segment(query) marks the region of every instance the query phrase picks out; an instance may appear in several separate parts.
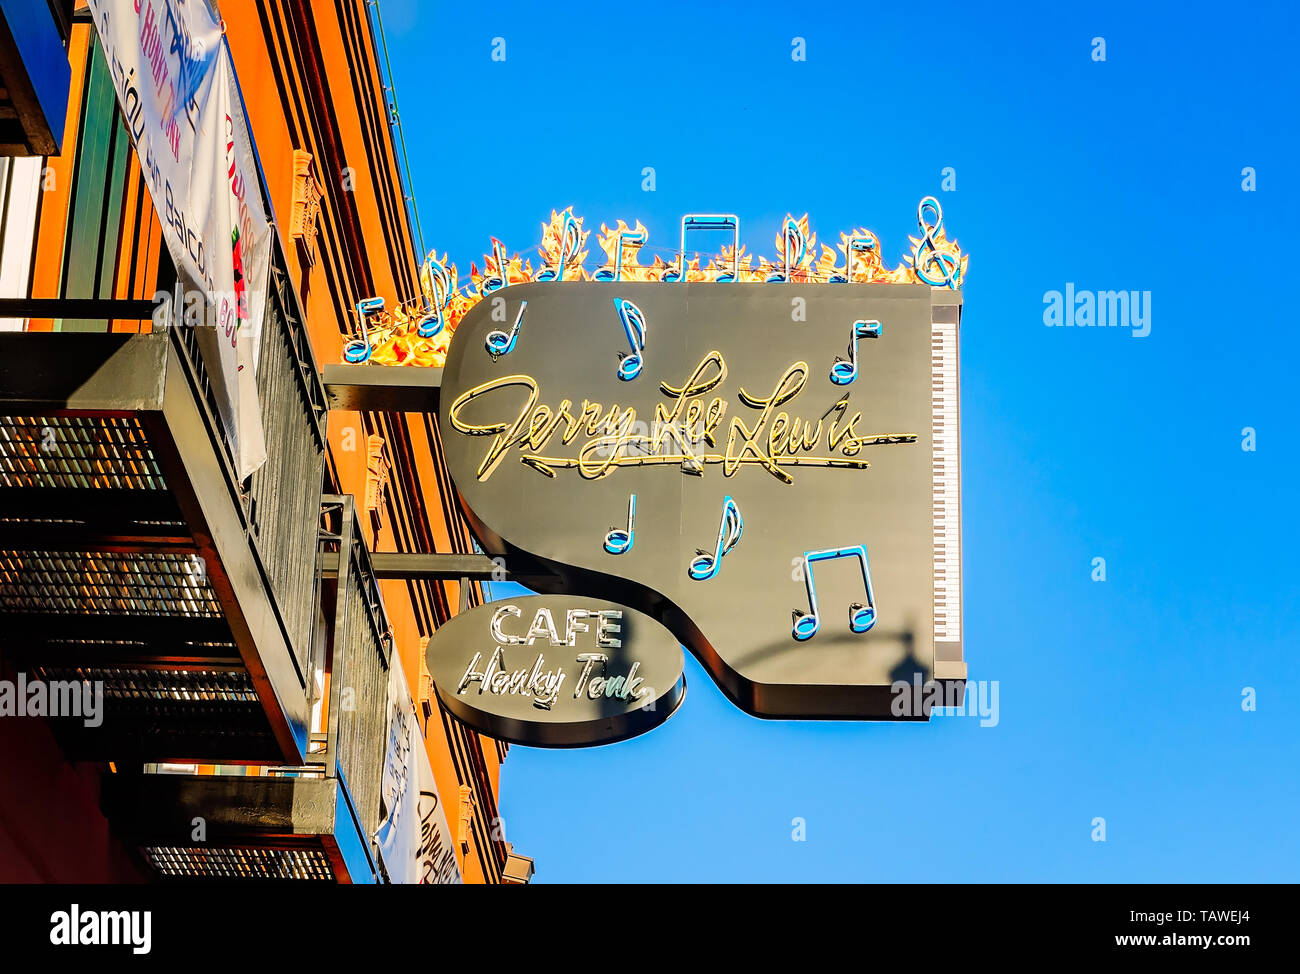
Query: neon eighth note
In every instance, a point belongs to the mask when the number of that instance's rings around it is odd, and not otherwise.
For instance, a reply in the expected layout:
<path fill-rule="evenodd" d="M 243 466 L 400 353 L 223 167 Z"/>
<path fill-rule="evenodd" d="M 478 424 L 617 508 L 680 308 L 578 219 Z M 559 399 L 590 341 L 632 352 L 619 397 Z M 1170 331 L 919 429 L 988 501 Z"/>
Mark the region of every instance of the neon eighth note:
<path fill-rule="evenodd" d="M 731 496 L 725 496 L 716 545 L 712 553 L 700 549 L 688 567 L 688 574 L 693 580 L 704 581 L 714 578 L 720 569 L 722 558 L 732 550 L 739 542 L 743 533 L 743 519 L 736 504 Z"/>
<path fill-rule="evenodd" d="M 436 259 L 436 252 L 431 251 L 427 256 L 421 268 L 421 282 L 426 291 L 424 312 L 417 324 L 417 334 L 423 338 L 432 338 L 439 334 L 444 326 L 444 316 L 448 300 L 452 290 L 451 278 L 444 264 Z"/>
<path fill-rule="evenodd" d="M 495 330 L 486 335 L 485 347 L 494 360 L 500 356 L 510 353 L 515 347 L 527 304 L 526 300 L 521 302 L 518 314 L 515 322 L 509 333 L 499 330 Z"/>
<path fill-rule="evenodd" d="M 484 277 L 481 289 L 482 296 L 486 296 L 507 286 L 508 282 L 507 275 L 507 262 L 504 247 L 501 241 L 493 237 L 492 242 L 495 265 L 497 273 L 492 276 Z"/>
<path fill-rule="evenodd" d="M 559 252 L 558 269 L 545 266 L 538 269 L 534 276 L 534 281 L 563 281 L 565 273 L 570 261 L 577 258 L 583 236 L 580 225 L 571 212 L 565 212 L 563 225 L 559 233 Z"/>
<path fill-rule="evenodd" d="M 850 357 L 847 361 L 838 356 L 830 371 L 830 380 L 837 385 L 846 385 L 855 381 L 858 374 L 858 348 L 859 340 L 865 338 L 875 339 L 880 337 L 882 328 L 881 322 L 873 320 L 859 320 L 854 323 L 849 344 Z"/>
<path fill-rule="evenodd" d="M 784 270 L 769 273 L 765 280 L 769 283 L 776 282 L 792 283 L 794 277 L 794 270 L 801 266 L 807 254 L 807 239 L 798 223 L 789 217 L 783 230 Z"/>
<path fill-rule="evenodd" d="M 622 271 L 624 242 L 635 243 L 638 247 L 646 242 L 648 235 L 644 229 L 634 230 L 624 228 L 616 231 L 616 250 L 613 270 L 600 269 L 593 276 L 593 280 L 600 282 L 617 282 L 621 280 Z"/>
<path fill-rule="evenodd" d="M 855 253 L 871 253 L 880 254 L 879 239 L 873 234 L 868 233 L 867 235 L 853 235 L 848 237 L 845 247 L 846 259 L 846 265 L 844 274 L 833 272 L 829 279 L 829 283 L 852 283 L 853 277 L 853 257 Z"/>
<path fill-rule="evenodd" d="M 644 314 L 639 307 L 632 302 L 622 298 L 615 298 L 614 303 L 619 315 L 632 351 L 621 355 L 617 373 L 619 380 L 631 381 L 641 373 L 644 364 L 643 354 L 646 343 L 646 324 Z"/>

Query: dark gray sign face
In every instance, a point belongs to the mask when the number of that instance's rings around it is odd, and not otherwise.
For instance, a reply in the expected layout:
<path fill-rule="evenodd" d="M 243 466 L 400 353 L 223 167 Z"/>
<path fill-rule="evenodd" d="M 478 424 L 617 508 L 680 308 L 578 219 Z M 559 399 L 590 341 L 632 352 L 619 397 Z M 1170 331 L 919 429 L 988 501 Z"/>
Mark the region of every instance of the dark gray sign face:
<path fill-rule="evenodd" d="M 760 717 L 925 717 L 912 706 L 899 713 L 894 683 L 964 680 L 960 627 L 957 335 L 960 295 L 919 286 L 871 285 L 574 283 L 514 285 L 482 300 L 459 325 L 444 370 L 439 420 L 449 468 L 480 541 L 493 555 L 524 551 L 557 572 L 559 590 L 611 598 L 648 612 L 690 648 L 739 707 Z"/>
<path fill-rule="evenodd" d="M 644 613 L 601 599 L 566 596 L 526 596 L 478 607 L 451 618 L 428 643 L 426 661 L 442 704 L 463 722 L 485 734 L 510 742 L 543 747 L 576 747 L 610 743 L 641 734 L 668 720 L 685 696 L 682 650 L 673 635 Z"/>

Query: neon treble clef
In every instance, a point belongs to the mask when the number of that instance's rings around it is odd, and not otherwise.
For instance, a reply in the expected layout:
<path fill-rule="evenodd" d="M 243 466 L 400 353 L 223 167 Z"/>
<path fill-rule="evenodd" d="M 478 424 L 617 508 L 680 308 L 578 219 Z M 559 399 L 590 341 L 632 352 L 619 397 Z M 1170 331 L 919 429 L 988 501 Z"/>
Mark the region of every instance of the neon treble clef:
<path fill-rule="evenodd" d="M 918 224 L 924 239 L 919 241 L 914 255 L 913 264 L 917 277 L 932 287 L 948 287 L 954 289 L 958 286 L 959 266 L 957 259 L 951 255 L 938 250 L 935 235 L 942 229 L 943 221 L 941 205 L 934 196 L 927 196 L 918 205 Z M 937 271 L 938 279 L 933 278 L 926 272 L 932 269 Z M 927 218 L 927 214 L 934 214 L 933 224 Z"/>
<path fill-rule="evenodd" d="M 715 549 L 712 554 L 699 548 L 697 556 L 689 563 L 688 572 L 691 579 L 701 581 L 710 579 L 717 575 L 723 557 L 737 545 L 743 532 L 743 521 L 737 506 L 731 496 L 725 496 L 721 520 Z"/>
<path fill-rule="evenodd" d="M 564 221 L 560 234 L 560 250 L 558 271 L 548 267 L 540 269 L 534 277 L 534 281 L 563 281 L 566 268 L 569 260 L 576 257 L 580 244 L 580 232 L 578 223 L 571 213 L 566 212 Z"/>
<path fill-rule="evenodd" d="M 807 614 L 797 609 L 793 611 L 792 637 L 798 641 L 806 641 L 816 635 L 820 627 L 820 618 L 812 567 L 815 562 L 854 556 L 859 560 L 865 585 L 866 603 L 850 603 L 848 610 L 849 629 L 856 634 L 865 633 L 875 625 L 877 618 L 868 560 L 865 546 L 857 545 L 835 549 L 828 549 L 806 552 L 803 559 L 803 568 L 810 609 Z"/>
<path fill-rule="evenodd" d="M 867 338 L 875 339 L 880 337 L 882 326 L 880 322 L 875 320 L 860 320 L 854 323 L 849 345 L 850 357 L 847 361 L 838 355 L 830 371 L 830 380 L 837 385 L 846 385 L 855 381 L 858 373 L 858 344 L 860 339 Z"/>
<path fill-rule="evenodd" d="M 617 373 L 620 380 L 629 381 L 636 378 L 641 372 L 643 365 L 643 353 L 646 342 L 646 325 L 643 312 L 632 302 L 622 298 L 615 298 L 614 303 L 623 325 L 632 351 L 627 354 L 622 354 Z"/>
<path fill-rule="evenodd" d="M 604 541 L 604 548 L 606 552 L 615 555 L 625 554 L 633 547 L 635 539 L 636 494 L 631 494 L 629 500 L 626 529 L 612 528 L 606 535 Z"/>
<path fill-rule="evenodd" d="M 494 360 L 499 357 L 510 353 L 515 347 L 524 315 L 527 305 L 527 300 L 521 302 L 515 323 L 509 333 L 499 330 L 494 330 L 486 336 L 485 345 L 487 350 Z"/>

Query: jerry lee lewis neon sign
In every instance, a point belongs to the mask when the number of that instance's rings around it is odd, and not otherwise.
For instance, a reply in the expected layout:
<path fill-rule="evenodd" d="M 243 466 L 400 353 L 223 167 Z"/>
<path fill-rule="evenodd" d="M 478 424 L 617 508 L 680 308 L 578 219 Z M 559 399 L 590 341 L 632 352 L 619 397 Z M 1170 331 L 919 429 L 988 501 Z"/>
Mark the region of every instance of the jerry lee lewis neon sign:
<path fill-rule="evenodd" d="M 721 352 L 709 351 L 680 386 L 664 380 L 659 387 L 667 402 L 656 403 L 653 424 L 638 427 L 636 409 L 584 399 L 576 409 L 571 399 L 563 398 L 554 409 L 541 402 L 538 380 L 527 374 L 506 375 L 483 383 L 457 396 L 448 413 L 453 428 L 467 435 L 494 437 L 475 473 L 485 482 L 515 448 L 522 463 L 551 478 L 561 469 L 576 469 L 584 479 L 601 479 L 623 466 L 680 465 L 684 473 L 700 475 L 707 465 L 721 464 L 726 478 L 745 465 L 759 465 L 784 484 L 794 483 L 786 467 L 807 466 L 864 469 L 871 464 L 861 453 L 868 446 L 916 443 L 917 432 L 861 433 L 862 412 L 849 413 L 848 395 L 843 396 L 815 421 L 794 415 L 782 408 L 800 396 L 809 380 L 809 364 L 804 361 L 793 362 L 775 382 L 770 394 L 761 397 L 741 388 L 736 395 L 742 405 L 753 411 L 751 422 L 732 414 L 719 449 L 720 432 L 728 405 L 720 395 L 704 399 L 727 378 L 727 365 Z M 505 418 L 474 424 L 463 417 L 468 407 L 476 403 L 491 403 Z M 523 405 L 511 409 L 511 389 L 526 389 Z M 554 455 L 556 436 L 560 446 L 573 447 L 567 455 Z"/>

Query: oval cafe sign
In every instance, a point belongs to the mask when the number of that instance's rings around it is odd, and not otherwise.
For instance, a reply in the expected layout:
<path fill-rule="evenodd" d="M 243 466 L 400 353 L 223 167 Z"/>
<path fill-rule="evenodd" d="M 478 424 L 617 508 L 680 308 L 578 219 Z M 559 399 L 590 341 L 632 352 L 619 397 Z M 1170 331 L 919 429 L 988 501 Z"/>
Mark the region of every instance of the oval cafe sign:
<path fill-rule="evenodd" d="M 682 649 L 667 630 L 639 611 L 604 600 L 567 596 L 527 596 L 483 605 L 450 618 L 428 644 L 427 663 L 442 705 L 461 721 L 483 734 L 513 743 L 546 747 L 577 747 L 616 742 L 645 732 L 668 720 L 686 695 Z"/>

